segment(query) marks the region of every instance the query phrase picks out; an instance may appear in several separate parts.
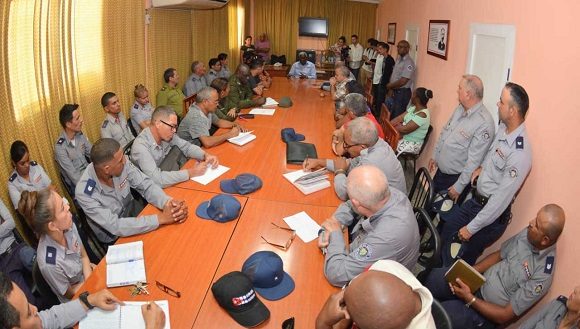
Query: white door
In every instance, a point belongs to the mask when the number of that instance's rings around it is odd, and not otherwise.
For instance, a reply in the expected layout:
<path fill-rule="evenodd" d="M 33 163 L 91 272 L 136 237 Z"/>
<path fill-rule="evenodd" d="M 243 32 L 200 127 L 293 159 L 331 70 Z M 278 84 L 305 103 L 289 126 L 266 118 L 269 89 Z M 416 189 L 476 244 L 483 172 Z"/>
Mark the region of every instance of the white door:
<path fill-rule="evenodd" d="M 496 123 L 498 122 L 497 103 L 500 97 L 502 88 L 509 79 L 513 69 L 513 60 L 515 44 L 515 26 L 511 25 L 475 24 L 471 24 L 469 42 L 468 56 L 466 72 L 478 76 L 482 79 L 484 87 L 484 97 L 483 102 L 492 115 Z"/>
<path fill-rule="evenodd" d="M 409 43 L 410 45 L 409 54 L 417 66 L 417 57 L 419 53 L 418 51 L 419 39 L 419 27 L 415 25 L 407 25 L 406 29 L 405 38 Z"/>

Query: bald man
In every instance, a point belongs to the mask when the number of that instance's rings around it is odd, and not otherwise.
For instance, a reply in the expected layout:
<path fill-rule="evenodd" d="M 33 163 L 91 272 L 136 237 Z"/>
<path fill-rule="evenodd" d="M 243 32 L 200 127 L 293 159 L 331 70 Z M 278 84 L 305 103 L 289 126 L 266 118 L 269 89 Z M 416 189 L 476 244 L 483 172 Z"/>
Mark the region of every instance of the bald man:
<path fill-rule="evenodd" d="M 346 288 L 337 293 L 330 296 L 318 316 L 316 323 L 316 329 L 341 328 L 350 328 L 352 323 L 356 323 L 356 327 L 360 329 L 436 329 L 431 312 L 431 307 L 433 300 L 431 293 L 418 281 L 412 273 L 401 264 L 391 260 L 380 260 L 371 266 L 369 270 L 354 278 Z"/>
<path fill-rule="evenodd" d="M 434 269 L 426 279 L 425 285 L 432 293 L 435 298 L 440 301 L 450 316 L 453 323 L 453 328 L 486 328 L 508 323 L 520 316 L 525 312 L 546 294 L 552 284 L 556 259 L 556 243 L 563 229 L 565 222 L 565 212 L 559 205 L 549 204 L 540 209 L 535 218 L 530 221 L 528 227 L 502 244 L 501 249 L 493 253 L 473 267 L 487 279 L 484 284 L 477 292 L 471 292 L 469 287 L 459 279 L 451 285 L 446 282 L 444 276 L 447 268 Z"/>
<path fill-rule="evenodd" d="M 385 174 L 375 166 L 363 165 L 353 169 L 349 174 L 346 185 L 349 200 L 341 204 L 330 219 L 326 220 L 322 225 L 323 231 L 318 247 L 327 249 L 324 265 L 324 273 L 331 285 L 340 286 L 345 284 L 357 275 L 361 273 L 378 260 L 385 259 L 391 259 L 399 262 L 411 270 L 416 264 L 419 253 L 419 237 L 418 226 L 410 202 L 405 194 L 396 189 L 390 189 Z M 352 226 L 350 234 L 350 245 L 348 250 L 344 241 L 341 226 Z"/>

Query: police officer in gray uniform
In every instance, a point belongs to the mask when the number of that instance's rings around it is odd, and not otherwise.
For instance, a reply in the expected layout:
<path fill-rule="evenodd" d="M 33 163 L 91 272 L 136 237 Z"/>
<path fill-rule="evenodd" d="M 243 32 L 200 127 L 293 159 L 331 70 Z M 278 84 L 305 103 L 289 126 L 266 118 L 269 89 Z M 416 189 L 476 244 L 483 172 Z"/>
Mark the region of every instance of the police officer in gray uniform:
<path fill-rule="evenodd" d="M 535 313 L 522 324 L 518 329 L 557 329 L 561 328 L 574 329 L 579 329 L 580 313 L 580 286 L 576 286 L 569 298 L 561 295 L 554 300 L 547 304 L 539 311 Z"/>
<path fill-rule="evenodd" d="M 65 104 L 61 109 L 59 113 L 59 120 L 63 129 L 55 146 L 55 158 L 65 182 L 69 194 L 74 198 L 74 190 L 79 179 L 89 162 L 92 145 L 85 135 L 81 131 L 83 122 L 80 112 L 78 109 L 78 104 Z"/>
<path fill-rule="evenodd" d="M 112 139 L 105 138 L 96 142 L 91 152 L 92 163 L 87 167 L 76 187 L 76 198 L 89 220 L 89 224 L 100 241 L 105 244 L 113 244 L 119 236 L 129 236 L 154 230 L 163 224 L 180 223 L 187 219 L 187 206 L 182 202 L 173 200 L 163 192 L 161 188 L 132 164 L 128 163 L 118 142 Z M 130 190 L 132 187 L 143 196 L 147 201 L 162 210 L 162 214 L 141 216 L 135 218 L 141 210 L 137 205 Z"/>
<path fill-rule="evenodd" d="M 352 158 L 349 160 L 343 158 L 331 159 L 309 159 L 305 160 L 304 165 L 305 169 L 309 170 L 324 166 L 329 170 L 334 172 L 334 188 L 336 193 L 341 200 L 348 200 L 347 185 L 347 175 L 355 168 L 362 165 L 372 165 L 380 169 L 386 176 L 390 188 L 395 188 L 406 194 L 407 193 L 404 173 L 401 164 L 398 160 L 389 144 L 379 138 L 375 125 L 371 120 L 365 117 L 358 117 L 350 122 L 344 133 L 344 148 Z"/>
<path fill-rule="evenodd" d="M 498 107 L 499 117 L 501 121 L 495 139 L 486 156 L 481 167 L 475 170 L 472 176 L 472 180 L 477 179 L 477 187 L 473 191 L 473 197 L 459 207 L 455 207 L 447 213 L 442 213 L 441 217 L 443 224 L 441 235 L 443 243 L 442 256 L 444 265 L 451 265 L 454 261 L 449 251 L 452 240 L 460 240 L 462 244 L 457 256 L 463 259 L 470 264 L 474 264 L 485 248 L 493 243 L 503 234 L 511 218 L 511 204 L 529 172 L 531 168 L 532 152 L 527 135 L 524 121 L 529 105 L 528 95 L 522 87 L 513 83 L 507 83 L 502 92 Z"/>
<path fill-rule="evenodd" d="M 340 205 L 331 218 L 326 220 L 322 225 L 323 230 L 319 242 L 319 247 L 326 248 L 326 253 L 324 265 L 324 274 L 331 284 L 337 286 L 343 285 L 362 272 L 375 262 L 382 259 L 392 259 L 411 269 L 416 265 L 419 253 L 419 235 L 418 226 L 410 202 L 405 194 L 396 189 L 389 189 L 387 179 L 381 170 L 373 166 L 363 165 L 352 170 L 347 179 L 347 189 L 350 200 Z M 346 248 L 341 225 L 347 226 L 356 223 L 352 231 L 349 252 Z"/>
<path fill-rule="evenodd" d="M 388 84 L 387 85 L 389 99 L 386 100 L 386 104 L 391 114 L 390 118 L 396 118 L 405 111 L 412 95 L 412 91 L 415 68 L 415 64 L 409 54 L 410 45 L 408 41 L 404 40 L 400 40 L 397 45 L 398 57 L 396 61 Z"/>
<path fill-rule="evenodd" d="M 114 139 L 120 143 L 122 148 L 123 148 L 134 139 L 134 137 L 130 130 L 126 119 L 121 111 L 121 107 L 117 95 L 111 92 L 106 92 L 101 99 L 101 104 L 107 114 L 101 128 L 101 138 L 110 138 Z"/>
<path fill-rule="evenodd" d="M 191 177 L 201 175 L 205 172 L 208 163 L 213 166 L 218 166 L 218 161 L 216 157 L 204 151 L 199 147 L 186 141 L 175 135 L 177 124 L 177 116 L 172 108 L 168 106 L 161 106 L 156 109 L 152 115 L 151 125 L 143 130 L 136 139 L 131 149 L 131 159 L 140 169 L 156 183 L 164 187 L 170 186 L 187 180 Z M 204 162 L 199 163 L 190 168 L 176 171 L 163 171 L 159 166 L 173 147 L 177 147 L 186 157 L 196 159 Z"/>
<path fill-rule="evenodd" d="M 208 85 L 205 75 L 206 71 L 205 64 L 199 61 L 194 61 L 191 65 L 191 70 L 192 74 L 188 78 L 184 85 L 183 90 L 184 96 L 188 97 L 195 94 Z"/>
<path fill-rule="evenodd" d="M 546 294 L 552 284 L 556 259 L 556 243 L 564 227 L 565 221 L 565 215 L 563 210 L 559 205 L 549 204 L 540 209 L 536 217 L 530 221 L 528 227 L 502 244 L 500 250 L 493 253 L 473 267 L 487 279 L 478 291 L 472 293 L 469 287 L 459 279 L 453 283 L 451 289 L 445 278 L 448 267 L 433 269 L 427 278 L 424 284 L 432 293 L 434 298 L 440 301 L 452 320 L 453 328 L 489 328 L 508 323 L 525 312 Z"/>
<path fill-rule="evenodd" d="M 35 161 L 30 161 L 30 156 L 28 148 L 24 142 L 17 140 L 11 146 L 10 152 L 12 163 L 14 170 L 9 176 L 8 191 L 15 210 L 17 209 L 20 198 L 21 192 L 25 190 L 30 191 L 37 191 L 49 187 L 51 184 L 51 180 L 42 167 Z"/>
<path fill-rule="evenodd" d="M 459 104 L 442 130 L 434 150 L 433 157 L 428 164 L 431 172 L 438 168 L 433 178 L 434 192 L 445 191 L 452 200 L 462 202 L 459 196 L 468 191 L 465 187 L 469 184 L 471 175 L 481 164 L 494 138 L 495 126 L 491 115 L 482 102 L 483 94 L 483 85 L 479 77 L 472 75 L 464 75 L 459 83 L 458 92 Z"/>
<path fill-rule="evenodd" d="M 122 303 L 119 299 L 106 289 L 101 290 L 95 293 L 84 292 L 80 294 L 79 298 L 69 302 L 53 306 L 49 309 L 38 312 L 36 307 L 27 303 L 29 302 L 18 287 L 14 285 L 4 273 L 0 272 L 0 324 L 2 324 L 2 328 L 45 329 L 59 329 L 72 327 L 85 317 L 90 309 L 97 308 L 106 311 L 112 311 Z M 162 329 L 165 323 L 165 315 L 160 307 L 154 303 L 146 304 L 141 307 L 141 312 L 147 328 Z"/>

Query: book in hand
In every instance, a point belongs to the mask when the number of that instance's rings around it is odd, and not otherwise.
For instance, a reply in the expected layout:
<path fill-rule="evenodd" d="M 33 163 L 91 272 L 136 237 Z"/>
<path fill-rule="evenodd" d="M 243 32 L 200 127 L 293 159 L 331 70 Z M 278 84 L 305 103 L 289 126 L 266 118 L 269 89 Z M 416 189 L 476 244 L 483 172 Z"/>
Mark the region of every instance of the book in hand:
<path fill-rule="evenodd" d="M 486 282 L 486 278 L 480 273 L 470 265 L 462 259 L 458 259 L 449 269 L 445 274 L 445 278 L 449 283 L 456 284 L 456 279 L 458 278 L 468 286 L 469 286 L 472 293 L 474 293 Z"/>
<path fill-rule="evenodd" d="M 106 257 L 107 269 L 107 287 L 113 287 L 131 285 L 140 282 L 147 282 L 146 277 L 143 250 L 143 242 L 141 241 L 109 246 Z"/>
<path fill-rule="evenodd" d="M 256 139 L 256 136 L 252 134 L 253 130 L 248 132 L 242 132 L 237 135 L 239 136 L 233 137 L 228 139 L 229 142 L 239 146 L 245 145 L 255 139 Z"/>
<path fill-rule="evenodd" d="M 283 175 L 288 181 L 306 195 L 322 190 L 331 186 L 327 173 L 326 169 L 323 168 L 314 172 L 306 172 L 303 170 L 299 170 L 287 173 Z"/>
<path fill-rule="evenodd" d="M 105 328 L 132 329 L 144 329 L 146 328 L 144 320 L 142 315 L 141 306 L 149 302 L 139 302 L 125 301 L 123 305 L 117 305 L 116 309 L 112 311 L 106 311 L 96 308 L 88 312 L 87 316 L 79 322 L 79 329 L 101 329 Z M 165 329 L 170 329 L 169 304 L 167 300 L 154 301 L 163 311 L 165 314 Z"/>

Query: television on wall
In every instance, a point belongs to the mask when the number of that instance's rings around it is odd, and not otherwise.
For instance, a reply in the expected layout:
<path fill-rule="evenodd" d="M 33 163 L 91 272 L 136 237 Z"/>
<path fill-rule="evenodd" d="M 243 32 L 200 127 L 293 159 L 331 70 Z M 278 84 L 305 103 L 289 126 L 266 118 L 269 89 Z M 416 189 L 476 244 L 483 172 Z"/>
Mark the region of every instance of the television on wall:
<path fill-rule="evenodd" d="M 299 36 L 321 37 L 328 38 L 328 26 L 327 19 L 323 18 L 303 17 L 299 17 Z"/>

